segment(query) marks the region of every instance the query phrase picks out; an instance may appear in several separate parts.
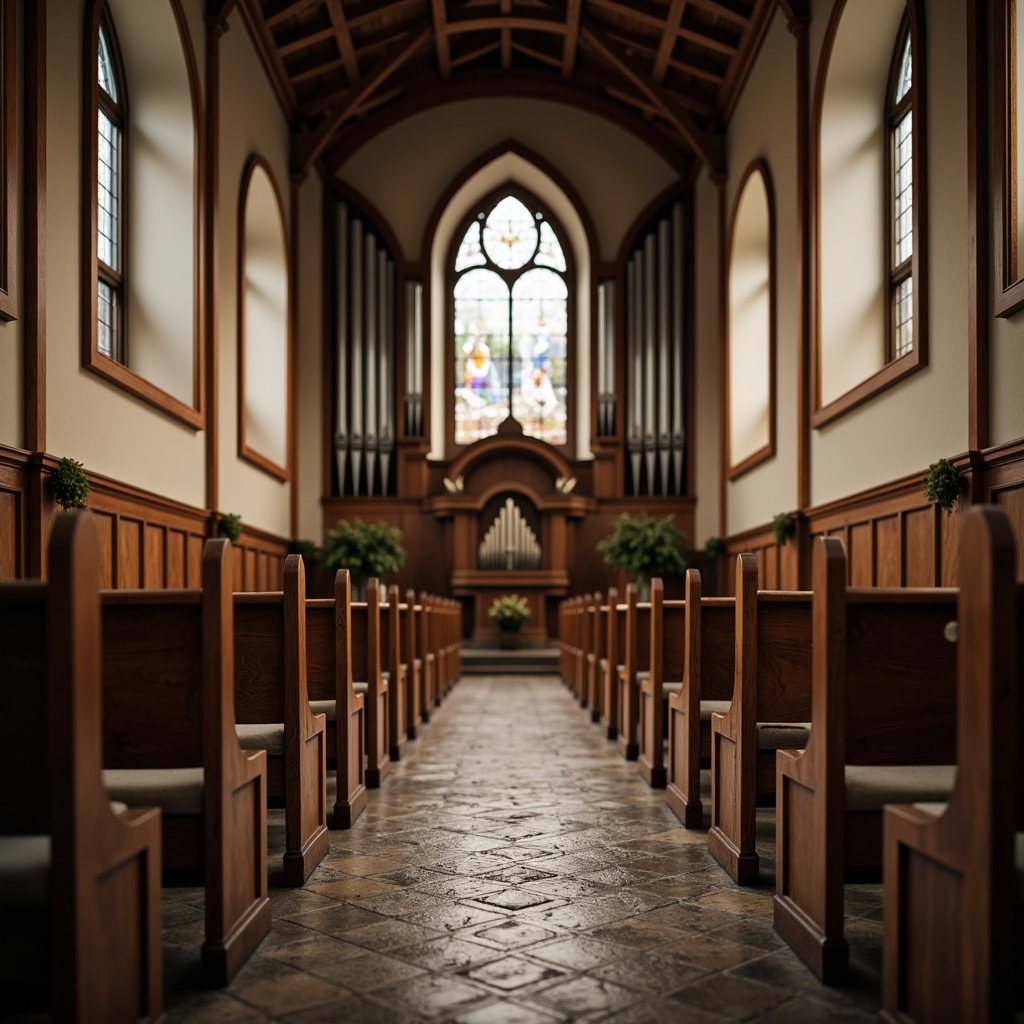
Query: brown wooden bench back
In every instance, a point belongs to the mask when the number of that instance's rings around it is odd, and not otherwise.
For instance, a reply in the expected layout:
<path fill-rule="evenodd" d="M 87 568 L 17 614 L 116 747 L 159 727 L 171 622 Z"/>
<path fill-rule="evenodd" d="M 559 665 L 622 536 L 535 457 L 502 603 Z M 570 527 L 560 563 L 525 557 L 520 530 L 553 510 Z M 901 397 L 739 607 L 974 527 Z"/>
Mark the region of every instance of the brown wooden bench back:
<path fill-rule="evenodd" d="M 759 591 L 756 596 L 756 658 L 757 686 L 756 721 L 761 722 L 805 722 L 811 720 L 811 675 L 812 605 L 810 592 L 783 592 Z"/>

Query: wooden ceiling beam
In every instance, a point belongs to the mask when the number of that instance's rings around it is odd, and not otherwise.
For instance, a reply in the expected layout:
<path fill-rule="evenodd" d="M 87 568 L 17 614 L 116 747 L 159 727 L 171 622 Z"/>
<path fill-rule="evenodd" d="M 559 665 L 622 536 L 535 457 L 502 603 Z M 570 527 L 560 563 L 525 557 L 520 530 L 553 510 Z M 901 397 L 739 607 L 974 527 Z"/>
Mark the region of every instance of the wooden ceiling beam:
<path fill-rule="evenodd" d="M 336 33 L 332 25 L 315 31 L 290 34 L 286 41 L 278 40 L 276 44 L 277 53 L 281 59 L 315 44 L 334 37 Z"/>
<path fill-rule="evenodd" d="M 367 23 L 385 18 L 389 19 L 401 14 L 407 10 L 422 7 L 422 0 L 397 0 L 391 4 L 382 5 L 379 0 L 363 0 L 349 5 L 346 11 L 348 25 L 353 31 Z"/>
<path fill-rule="evenodd" d="M 645 95 L 659 111 L 660 117 L 665 120 L 678 132 L 697 155 L 716 174 L 724 169 L 724 159 L 719 142 L 698 125 L 692 116 L 675 105 L 670 94 L 641 71 L 633 67 L 629 59 L 602 31 L 591 25 L 585 20 L 581 26 L 582 37 L 594 51 Z"/>
<path fill-rule="evenodd" d="M 546 53 L 518 42 L 512 42 L 512 48 L 516 51 L 539 62 L 555 67 L 561 67 L 562 61 L 561 56 L 557 57 Z"/>
<path fill-rule="evenodd" d="M 741 6 L 732 0 L 690 0 L 693 5 L 699 7 L 719 16 L 733 21 L 744 28 L 749 23 L 750 19 Z M 786 3 L 786 0 L 780 0 L 780 6 Z"/>
<path fill-rule="evenodd" d="M 381 58 L 367 74 L 353 85 L 352 89 L 333 111 L 329 112 L 315 128 L 302 134 L 293 148 L 292 171 L 304 175 L 322 152 L 333 133 L 363 105 L 373 93 L 401 67 L 430 42 L 432 31 L 430 26 L 417 33 L 409 35 Z"/>
<path fill-rule="evenodd" d="M 647 0 L 635 0 L 628 4 L 613 0 L 587 0 L 595 9 L 602 9 L 626 19 L 630 19 L 661 32 L 665 25 L 665 10 L 663 6 L 651 3 Z M 677 34 L 707 48 L 731 55 L 737 51 L 739 44 L 739 37 L 707 27 L 700 30 L 681 25 Z"/>
<path fill-rule="evenodd" d="M 350 84 L 358 80 L 360 73 L 358 59 L 341 0 L 327 0 L 327 9 L 334 31 L 339 52 Z"/>
<path fill-rule="evenodd" d="M 452 61 L 452 67 L 457 68 L 497 51 L 501 43 L 495 42 L 474 49 L 458 56 L 453 56 Z"/>
<path fill-rule="evenodd" d="M 448 21 L 448 30 L 451 35 L 470 32 L 503 30 L 536 31 L 565 35 L 567 31 L 565 21 L 560 18 L 537 17 L 508 15 L 508 16 L 495 15 L 488 17 L 472 17 Z"/>
<path fill-rule="evenodd" d="M 655 112 L 654 106 L 636 95 L 621 89 L 606 87 L 605 92 L 611 97 L 635 107 L 647 113 Z M 709 118 L 714 116 L 716 112 L 715 107 L 711 104 L 687 97 L 684 104 L 700 116 Z"/>
<path fill-rule="evenodd" d="M 341 57 L 338 57 L 320 64 L 305 66 L 290 73 L 290 78 L 293 85 L 298 85 L 307 80 L 343 67 L 344 63 Z"/>
<path fill-rule="evenodd" d="M 566 33 L 564 39 L 561 73 L 563 78 L 571 78 L 574 69 L 579 31 L 579 24 L 582 4 L 582 0 L 569 0 L 566 10 L 565 22 L 566 26 Z"/>
<path fill-rule="evenodd" d="M 447 23 L 446 0 L 432 0 L 432 11 L 435 45 L 439 73 L 442 79 L 449 78 L 452 70 L 450 44 L 447 29 Z"/>
<path fill-rule="evenodd" d="M 301 13 L 316 4 L 320 0 L 280 0 L 264 11 L 264 19 L 267 27 L 272 29 L 275 25 L 290 17 Z"/>
<path fill-rule="evenodd" d="M 500 12 L 502 17 L 503 25 L 500 35 L 501 49 L 501 66 L 503 70 L 508 70 L 511 66 L 511 56 L 512 52 L 511 43 L 511 29 L 505 25 L 512 12 L 512 0 L 500 0 Z"/>
<path fill-rule="evenodd" d="M 660 42 L 652 71 L 652 77 L 655 82 L 661 83 L 664 78 L 678 38 L 678 33 L 688 0 L 671 0 Z"/>

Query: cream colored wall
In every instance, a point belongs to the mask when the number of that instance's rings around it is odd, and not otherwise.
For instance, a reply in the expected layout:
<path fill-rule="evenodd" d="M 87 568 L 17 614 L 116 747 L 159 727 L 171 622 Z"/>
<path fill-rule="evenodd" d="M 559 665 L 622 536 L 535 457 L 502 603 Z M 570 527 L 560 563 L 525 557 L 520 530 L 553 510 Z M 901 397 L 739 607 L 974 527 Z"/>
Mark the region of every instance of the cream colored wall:
<path fill-rule="evenodd" d="M 298 330 L 296 340 L 296 372 L 298 376 L 297 442 L 297 485 L 299 489 L 297 532 L 299 537 L 321 541 L 322 449 L 323 441 L 322 412 L 323 357 L 322 352 L 322 241 L 323 187 L 319 176 L 315 173 L 308 176 L 300 191 L 299 228 L 300 245 L 296 278 L 298 305 Z"/>
<path fill-rule="evenodd" d="M 728 171 L 727 208 L 731 215 L 745 170 L 756 157 L 765 160 L 771 177 L 776 223 L 776 455 L 727 485 L 727 527 L 730 534 L 764 524 L 776 513 L 794 508 L 797 500 L 797 420 L 796 405 L 798 316 L 797 297 L 797 263 L 796 44 L 782 16 L 776 13 L 728 129 L 727 146 Z"/>
<path fill-rule="evenodd" d="M 70 456 L 82 461 L 87 469 L 199 507 L 204 505 L 204 434 L 183 425 L 94 374 L 82 369 L 80 352 L 81 324 L 80 266 L 82 249 L 81 240 L 82 143 L 81 130 L 83 0 L 63 0 L 49 16 L 47 30 L 47 189 L 46 228 L 47 366 L 47 451 L 57 456 Z M 189 16 L 190 31 L 202 23 L 202 0 L 182 0 Z M 170 8 L 165 0 L 134 0 L 154 4 L 154 23 L 162 26 Z M 191 46 L 202 48 L 204 37 L 192 35 Z M 177 42 L 177 28 L 169 39 Z"/>
<path fill-rule="evenodd" d="M 632 134 L 588 112 L 548 101 L 512 98 L 482 98 L 448 104 L 405 119 L 367 143 L 341 166 L 338 175 L 373 203 L 389 221 L 408 260 L 420 259 L 428 219 L 437 202 L 461 171 L 488 150 L 511 138 L 544 158 L 572 185 L 590 216 L 598 236 L 600 259 L 613 260 L 625 233 L 646 204 L 678 178 L 670 166 Z"/>
<path fill-rule="evenodd" d="M 242 522 L 282 536 L 291 536 L 288 484 L 238 458 L 238 313 L 238 221 L 241 184 L 245 164 L 251 154 L 258 153 L 268 161 L 282 197 L 288 195 L 289 167 L 289 131 L 287 120 L 268 81 L 241 16 L 237 12 L 230 15 L 229 30 L 221 39 L 220 160 L 219 228 L 220 232 L 219 286 L 219 510 L 241 514 Z M 285 197 L 285 219 L 288 224 L 288 201 Z"/>
<path fill-rule="evenodd" d="M 16 236 L 16 267 L 12 268 L 16 274 L 17 319 L 9 322 L 0 320 L 0 444 L 20 448 L 25 445 L 24 422 L 24 381 L 25 364 L 23 319 L 24 315 L 24 265 L 23 250 L 24 228 L 24 202 L 18 202 L 14 217 Z M 23 102 L 16 103 L 18 120 L 17 129 L 17 196 L 24 197 L 23 176 L 24 129 Z M 17 96 L 23 96 L 23 53 L 21 33 L 18 33 L 18 77 Z"/>
<path fill-rule="evenodd" d="M 811 433 L 811 505 L 818 505 L 924 469 L 939 458 L 955 455 L 967 449 L 968 382 L 967 329 L 968 272 L 967 161 L 967 79 L 963 11 L 953 4 L 927 4 L 928 210 L 929 291 L 928 296 L 929 366 L 828 425 Z M 1013 385 L 993 377 L 1001 392 L 1000 403 L 1013 400 Z M 813 17 L 827 19 L 829 13 L 816 4 Z M 1022 422 L 1019 415 L 1010 414 L 1003 429 L 1011 429 L 1011 421 Z M 1024 432 L 1018 425 L 1014 437 Z"/>
<path fill-rule="evenodd" d="M 698 178 L 694 188 L 695 230 L 694 248 L 695 256 L 695 385 L 692 390 L 695 403 L 695 417 L 694 474 L 697 500 L 695 512 L 695 535 L 690 541 L 699 549 L 709 537 L 720 535 L 719 509 L 720 449 L 719 388 L 720 315 L 718 299 L 720 284 L 718 224 L 718 190 L 704 171 Z"/>

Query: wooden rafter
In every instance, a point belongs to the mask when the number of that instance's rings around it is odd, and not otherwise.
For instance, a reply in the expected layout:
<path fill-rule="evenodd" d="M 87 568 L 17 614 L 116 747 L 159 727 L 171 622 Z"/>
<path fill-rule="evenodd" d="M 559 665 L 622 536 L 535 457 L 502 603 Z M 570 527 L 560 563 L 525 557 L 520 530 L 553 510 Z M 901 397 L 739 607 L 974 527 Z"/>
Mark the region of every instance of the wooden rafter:
<path fill-rule="evenodd" d="M 749 18 L 740 5 L 731 0 L 689 0 L 695 6 L 700 7 L 724 18 L 729 19 L 744 27 L 749 23 Z"/>
<path fill-rule="evenodd" d="M 353 116 L 375 91 L 430 41 L 432 29 L 428 26 L 417 33 L 409 35 L 381 58 L 367 74 L 354 84 L 352 88 L 333 111 L 329 112 L 314 129 L 303 134 L 294 147 L 292 161 L 292 170 L 304 175 L 324 149 L 333 133 L 348 119 Z"/>
<path fill-rule="evenodd" d="M 507 24 L 509 17 L 512 12 L 512 0 L 500 0 L 500 11 L 503 23 L 500 34 L 501 48 L 501 65 L 504 70 L 508 70 L 511 66 L 511 29 Z"/>
<path fill-rule="evenodd" d="M 336 32 L 331 26 L 312 31 L 304 29 L 290 33 L 285 39 L 279 39 L 276 44 L 277 54 L 282 58 L 334 37 Z"/>
<path fill-rule="evenodd" d="M 446 0 L 432 0 L 432 10 L 435 44 L 439 73 L 442 79 L 447 79 L 451 73 L 451 56 L 447 25 Z"/>
<path fill-rule="evenodd" d="M 290 76 L 293 85 L 298 85 L 307 80 L 325 74 L 342 67 L 345 62 L 339 57 L 320 64 L 305 66 L 299 70 L 294 71 Z"/>
<path fill-rule="evenodd" d="M 264 19 L 267 27 L 272 29 L 278 23 L 290 17 L 301 13 L 316 4 L 320 0 L 279 0 L 264 11 Z"/>
<path fill-rule="evenodd" d="M 327 8 L 336 39 L 337 46 L 350 84 L 358 80 L 359 76 L 359 63 L 341 0 L 327 0 Z"/>
<path fill-rule="evenodd" d="M 634 107 L 646 115 L 660 115 L 656 107 L 651 103 L 634 94 L 621 89 L 606 86 L 605 91 L 608 96 Z M 715 108 L 710 104 L 701 102 L 688 96 L 685 100 L 685 105 L 701 116 L 710 118 L 715 114 Z"/>
<path fill-rule="evenodd" d="M 669 67 L 685 74 L 719 85 L 725 80 L 725 72 L 712 69 L 710 65 L 699 65 L 693 62 L 672 58 L 668 63 Z M 608 31 L 607 35 L 609 39 L 622 44 L 625 48 L 642 51 L 656 58 L 658 50 L 655 46 L 631 36 L 615 31 Z"/>
<path fill-rule="evenodd" d="M 574 70 L 579 30 L 579 23 L 582 4 L 582 0 L 569 0 L 565 16 L 566 32 L 563 45 L 562 65 L 561 69 L 563 78 L 570 78 Z"/>
<path fill-rule="evenodd" d="M 678 33 L 688 0 L 672 0 L 666 19 L 652 73 L 653 80 L 659 84 L 663 81 L 678 38 Z"/>
<path fill-rule="evenodd" d="M 368 22 L 386 18 L 390 19 L 408 10 L 422 7 L 422 0 L 401 0 L 388 4 L 382 4 L 377 0 L 362 0 L 362 2 L 352 3 L 347 9 L 347 19 L 350 29 L 354 31 Z"/>
<path fill-rule="evenodd" d="M 683 138 L 699 157 L 712 171 L 717 172 L 723 168 L 724 163 L 721 151 L 711 136 L 699 126 L 692 116 L 674 104 L 671 95 L 661 86 L 635 67 L 625 54 L 601 31 L 584 20 L 581 26 L 582 37 L 593 50 L 644 94 L 659 111 L 659 116 L 670 124 Z"/>
<path fill-rule="evenodd" d="M 664 8 L 645 0 L 635 0 L 628 4 L 614 0 L 587 0 L 592 6 L 635 21 L 661 32 L 665 27 Z M 681 25 L 678 31 L 680 37 L 689 39 L 699 45 L 731 55 L 738 49 L 739 37 L 707 27 L 700 30 Z"/>
<path fill-rule="evenodd" d="M 463 66 L 498 50 L 500 45 L 498 42 L 493 42 L 462 54 L 452 58 L 452 67 L 457 68 Z"/>
<path fill-rule="evenodd" d="M 557 57 L 528 46 L 520 42 L 512 41 L 512 49 L 534 60 L 555 67 L 561 67 L 561 57 Z"/>
<path fill-rule="evenodd" d="M 532 16 L 511 15 L 507 16 L 473 17 L 448 21 L 448 30 L 451 35 L 472 32 L 500 30 L 535 31 L 564 35 L 567 31 L 565 22 L 561 19 Z"/>

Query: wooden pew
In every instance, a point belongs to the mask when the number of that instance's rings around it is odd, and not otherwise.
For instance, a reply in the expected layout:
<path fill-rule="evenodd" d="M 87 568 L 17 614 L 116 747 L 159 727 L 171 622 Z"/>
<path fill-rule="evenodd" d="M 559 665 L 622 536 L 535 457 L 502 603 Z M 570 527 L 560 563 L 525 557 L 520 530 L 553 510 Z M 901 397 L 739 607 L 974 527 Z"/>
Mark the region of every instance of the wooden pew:
<path fill-rule="evenodd" d="M 665 601 L 663 579 L 655 578 L 651 580 L 650 642 L 650 672 L 641 681 L 639 692 L 638 727 L 638 765 L 640 774 L 651 787 L 660 788 L 666 786 L 666 771 L 664 763 L 665 715 L 665 701 L 668 693 L 679 693 L 685 666 L 685 601 Z"/>
<path fill-rule="evenodd" d="M 53 1020 L 105 1024 L 162 1018 L 160 810 L 152 808 L 119 811 L 112 806 L 102 780 L 100 561 L 97 531 L 86 512 L 60 514 L 53 523 L 48 554 L 49 580 L 0 584 L 0 769 L 6 782 L 0 789 L 0 859 L 4 864 L 0 913 L 0 981 L 4 1010 L 13 1013 L 46 1010 Z"/>
<path fill-rule="evenodd" d="M 637 760 L 638 751 L 639 674 L 649 672 L 650 660 L 650 602 L 638 603 L 635 583 L 629 583 L 626 592 L 626 607 L 624 623 L 624 660 L 617 673 L 619 718 L 617 725 L 617 742 L 620 753 L 628 760 Z"/>
<path fill-rule="evenodd" d="M 408 744 L 408 711 L 409 701 L 408 678 L 408 664 L 402 655 L 402 634 L 408 610 L 400 601 L 398 586 L 392 583 L 387 590 L 388 601 L 381 605 L 381 651 L 382 671 L 386 676 L 390 693 L 388 734 L 390 759 L 398 762 L 404 754 Z"/>
<path fill-rule="evenodd" d="M 402 644 L 402 659 L 407 666 L 408 674 L 407 682 L 408 704 L 408 737 L 411 741 L 417 737 L 423 709 L 422 677 L 423 663 L 420 647 L 419 625 L 422 614 L 422 606 L 416 602 L 414 590 L 408 589 L 403 607 L 404 613 L 401 632 Z"/>
<path fill-rule="evenodd" d="M 702 764 L 711 765 L 711 713 L 724 713 L 732 697 L 735 660 L 735 598 L 702 598 L 701 579 L 698 570 L 690 569 L 686 575 L 684 639 L 686 649 L 682 685 L 679 692 L 668 694 L 669 761 L 667 775 L 666 797 L 668 805 L 687 828 L 697 828 L 703 825 L 700 772 Z"/>
<path fill-rule="evenodd" d="M 841 982 L 847 973 L 848 946 L 843 934 L 843 877 L 881 867 L 882 804 L 944 799 L 952 785 L 955 760 L 956 649 L 944 636 L 945 625 L 956 618 L 956 591 L 946 589 L 846 588 L 846 554 L 839 538 L 822 537 L 815 544 L 813 571 L 813 698 L 811 736 L 804 752 L 780 750 L 777 757 L 777 864 L 774 927 L 825 984 Z"/>
<path fill-rule="evenodd" d="M 596 592 L 593 597 L 589 611 L 590 621 L 590 643 L 587 655 L 587 671 L 586 704 L 590 709 L 592 722 L 599 722 L 601 718 L 601 706 L 602 688 L 601 681 L 602 663 L 607 655 L 605 633 L 607 618 L 607 607 L 603 602 L 600 592 Z"/>
<path fill-rule="evenodd" d="M 626 605 L 619 605 L 617 588 L 611 587 L 608 591 L 604 629 L 604 649 L 600 664 L 600 724 L 608 739 L 616 740 L 618 732 L 618 667 L 623 664 L 624 654 L 624 618 Z"/>
<path fill-rule="evenodd" d="M 811 701 L 811 596 L 809 592 L 757 591 L 758 569 L 752 554 L 738 555 L 735 588 L 735 659 L 732 701 L 726 714 L 711 714 L 712 770 L 712 825 L 708 835 L 708 849 L 738 884 L 754 884 L 759 878 L 759 858 L 756 848 L 756 804 L 775 802 L 775 751 L 780 747 L 801 747 L 806 743 Z"/>
<path fill-rule="evenodd" d="M 284 877 L 286 885 L 301 886 L 328 851 L 326 780 L 326 717 L 311 713 L 307 684 L 305 571 L 301 556 L 290 555 L 284 565 L 283 592 L 234 594 L 235 713 L 236 727 L 242 749 L 266 749 L 268 798 L 283 801 L 286 813 L 286 840 L 284 856 Z"/>
<path fill-rule="evenodd" d="M 421 653 L 421 693 L 422 721 L 429 722 L 433 707 L 441 702 L 436 692 L 436 658 L 433 639 L 434 615 L 431 597 L 425 592 L 421 592 L 419 602 L 419 633 L 418 646 Z"/>
<path fill-rule="evenodd" d="M 335 576 L 335 598 L 306 600 L 307 682 L 312 711 L 326 714 L 328 762 L 333 762 L 336 773 L 336 794 L 331 826 L 337 828 L 350 828 L 366 806 L 364 702 L 363 695 L 355 692 L 352 675 L 351 636 L 351 581 L 348 569 L 340 569 Z"/>
<path fill-rule="evenodd" d="M 267 893 L 267 775 L 265 750 L 242 751 L 235 730 L 233 616 L 231 544 L 223 539 L 210 539 L 203 550 L 201 590 L 105 591 L 102 598 L 104 778 L 113 798 L 132 805 L 157 803 L 162 809 L 162 858 L 164 870 L 202 871 L 205 885 L 205 939 L 202 949 L 203 966 L 217 985 L 228 984 L 270 929 L 270 905 Z"/>
<path fill-rule="evenodd" d="M 969 512 L 961 535 L 957 657 L 957 777 L 948 805 L 887 805 L 884 814 L 884 957 L 881 1020 L 891 1023 L 958 1021 L 1011 1022 L 1020 1006 L 1019 986 L 1021 952 L 1019 876 L 1015 869 L 1015 841 L 1024 828 L 1024 745 L 1021 732 L 1024 703 L 1024 583 L 1014 582 L 1015 544 L 1006 515 L 994 507 L 976 506 Z"/>
<path fill-rule="evenodd" d="M 382 674 L 381 638 L 380 585 L 376 576 L 367 580 L 366 602 L 352 602 L 350 643 L 346 649 L 351 661 L 350 673 L 356 693 L 364 696 L 365 705 L 366 751 L 367 763 L 365 777 L 367 788 L 378 788 L 390 770 L 389 731 L 389 717 L 390 689 Z"/>

